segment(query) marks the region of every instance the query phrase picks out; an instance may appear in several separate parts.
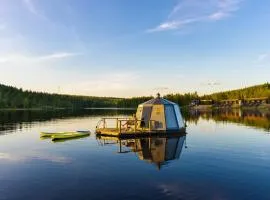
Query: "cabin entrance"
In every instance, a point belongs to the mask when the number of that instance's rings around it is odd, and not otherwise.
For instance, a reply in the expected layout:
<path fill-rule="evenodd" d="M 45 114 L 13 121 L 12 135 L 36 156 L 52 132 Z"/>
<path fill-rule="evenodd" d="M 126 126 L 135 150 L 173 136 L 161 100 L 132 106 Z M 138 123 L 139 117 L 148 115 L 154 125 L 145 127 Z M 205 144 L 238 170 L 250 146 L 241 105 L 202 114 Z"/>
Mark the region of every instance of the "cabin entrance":
<path fill-rule="evenodd" d="M 152 106 L 150 107 L 151 106 L 147 107 L 144 107 L 142 112 L 142 116 L 141 120 L 143 120 L 145 124 L 145 127 L 148 127 L 150 118 L 151 118 Z"/>

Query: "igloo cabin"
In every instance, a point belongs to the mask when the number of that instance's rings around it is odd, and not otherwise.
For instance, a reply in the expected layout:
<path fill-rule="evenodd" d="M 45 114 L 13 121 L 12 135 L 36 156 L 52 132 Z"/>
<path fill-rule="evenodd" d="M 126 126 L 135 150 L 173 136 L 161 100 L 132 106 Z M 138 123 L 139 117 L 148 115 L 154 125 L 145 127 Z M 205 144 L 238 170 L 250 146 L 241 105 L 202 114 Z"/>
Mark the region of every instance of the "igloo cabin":
<path fill-rule="evenodd" d="M 102 118 L 98 123 L 96 129 L 96 134 L 106 136 L 116 136 L 120 137 L 131 136 L 141 136 L 159 134 L 164 134 L 169 135 L 175 133 L 185 133 L 185 123 L 181 114 L 179 106 L 177 104 L 160 97 L 160 94 L 157 94 L 157 97 L 143 103 L 138 106 L 136 114 L 129 118 Z"/>
<path fill-rule="evenodd" d="M 185 129 L 185 124 L 182 117 L 179 106 L 177 104 L 160 97 L 160 94 L 157 94 L 157 97 L 139 105 L 136 114 L 136 118 L 143 121 L 146 125 L 151 124 L 151 130 L 154 131 L 180 131 L 184 129 Z"/>

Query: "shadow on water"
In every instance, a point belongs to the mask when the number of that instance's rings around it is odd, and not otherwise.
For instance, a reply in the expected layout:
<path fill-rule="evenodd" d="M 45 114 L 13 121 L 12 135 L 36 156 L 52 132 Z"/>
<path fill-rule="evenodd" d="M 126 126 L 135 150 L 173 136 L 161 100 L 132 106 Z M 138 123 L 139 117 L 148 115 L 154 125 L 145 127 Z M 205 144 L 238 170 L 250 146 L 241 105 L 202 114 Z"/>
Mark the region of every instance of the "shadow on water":
<path fill-rule="evenodd" d="M 174 160 L 179 159 L 182 151 L 183 147 L 187 148 L 185 141 L 186 141 L 186 135 L 181 136 L 167 137 L 150 137 L 130 139 L 121 139 L 110 137 L 98 137 L 97 140 L 101 146 L 105 146 L 104 147 L 113 145 L 118 147 L 117 153 L 121 154 L 126 153 L 135 153 L 138 158 L 139 159 L 155 166 L 156 166 L 159 171 L 163 166 L 168 165 L 170 161 Z"/>
<path fill-rule="evenodd" d="M 226 123 L 234 123 L 246 126 L 255 128 L 262 129 L 267 132 L 270 132 L 270 111 L 250 110 L 233 109 L 229 109 L 227 110 L 212 110 L 204 111 L 194 110 L 187 113 L 186 113 L 185 117 L 187 122 L 197 124 L 200 118 L 202 119 L 209 120 L 214 120 L 215 122 Z"/>

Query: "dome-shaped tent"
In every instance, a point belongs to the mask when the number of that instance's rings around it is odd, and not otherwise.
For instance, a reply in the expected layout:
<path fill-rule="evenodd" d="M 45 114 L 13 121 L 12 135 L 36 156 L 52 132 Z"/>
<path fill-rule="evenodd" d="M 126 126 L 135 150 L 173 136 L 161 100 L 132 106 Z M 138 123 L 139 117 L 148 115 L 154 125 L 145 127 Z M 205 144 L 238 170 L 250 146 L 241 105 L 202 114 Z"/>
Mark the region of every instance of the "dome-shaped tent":
<path fill-rule="evenodd" d="M 149 126 L 150 123 L 151 125 L 151 130 L 154 131 L 180 131 L 184 129 L 185 128 L 185 124 L 182 117 L 179 106 L 177 104 L 160 97 L 159 93 L 157 97 L 139 105 L 136 113 L 136 117 L 138 120 L 142 120 L 144 122 L 145 126 Z"/>

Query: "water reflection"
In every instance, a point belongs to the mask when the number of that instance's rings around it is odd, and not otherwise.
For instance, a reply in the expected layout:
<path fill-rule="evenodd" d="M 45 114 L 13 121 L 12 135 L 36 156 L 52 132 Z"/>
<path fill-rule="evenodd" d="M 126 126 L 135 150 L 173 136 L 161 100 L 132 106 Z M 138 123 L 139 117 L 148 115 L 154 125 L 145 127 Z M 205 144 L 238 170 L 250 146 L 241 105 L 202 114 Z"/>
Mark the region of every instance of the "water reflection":
<path fill-rule="evenodd" d="M 20 130 L 23 128 L 31 128 L 32 124 L 32 122 L 41 122 L 50 121 L 58 119 L 74 118 L 78 117 L 97 116 L 105 116 L 126 115 L 130 115 L 134 112 L 133 110 L 105 109 L 88 109 L 86 110 L 56 110 L 52 111 L 32 110 L 6 111 L 0 111 L 0 133 L 1 135 L 1 131 L 5 131 Z"/>
<path fill-rule="evenodd" d="M 247 110 L 235 109 L 232 109 L 228 110 L 208 110 L 202 111 L 194 110 L 186 114 L 186 119 L 188 122 L 197 124 L 200 118 L 208 120 L 213 120 L 217 122 L 227 123 L 228 122 L 235 123 L 251 127 L 262 129 L 268 132 L 270 132 L 270 112 L 266 110 L 265 111 L 261 110 Z"/>
<path fill-rule="evenodd" d="M 140 160 L 146 161 L 147 163 L 155 165 L 159 170 L 165 165 L 169 164 L 170 161 L 175 160 L 180 158 L 181 153 L 184 146 L 186 147 L 185 143 L 186 139 L 186 134 L 181 136 L 167 137 L 149 137 L 145 138 L 127 139 L 121 139 L 109 137 L 102 137 L 97 138 L 100 145 L 105 146 L 110 145 L 114 145 L 118 146 L 118 153 L 130 153 L 134 152 Z"/>
<path fill-rule="evenodd" d="M 35 124 L 32 122 L 41 122 L 52 121 L 58 119 L 78 118 L 87 117 L 93 117 L 116 116 L 129 116 L 133 114 L 135 110 L 123 110 L 93 109 L 87 110 L 67 110 L 45 111 L 0 111 L 0 134 L 11 132 L 15 130 L 20 130 L 24 128 L 30 128 Z M 270 111 L 266 110 L 251 110 L 232 109 L 228 110 L 211 110 L 205 111 L 193 110 L 182 114 L 187 122 L 197 124 L 200 118 L 208 120 L 213 120 L 217 122 L 228 123 L 235 123 L 250 127 L 262 129 L 270 133 Z"/>

